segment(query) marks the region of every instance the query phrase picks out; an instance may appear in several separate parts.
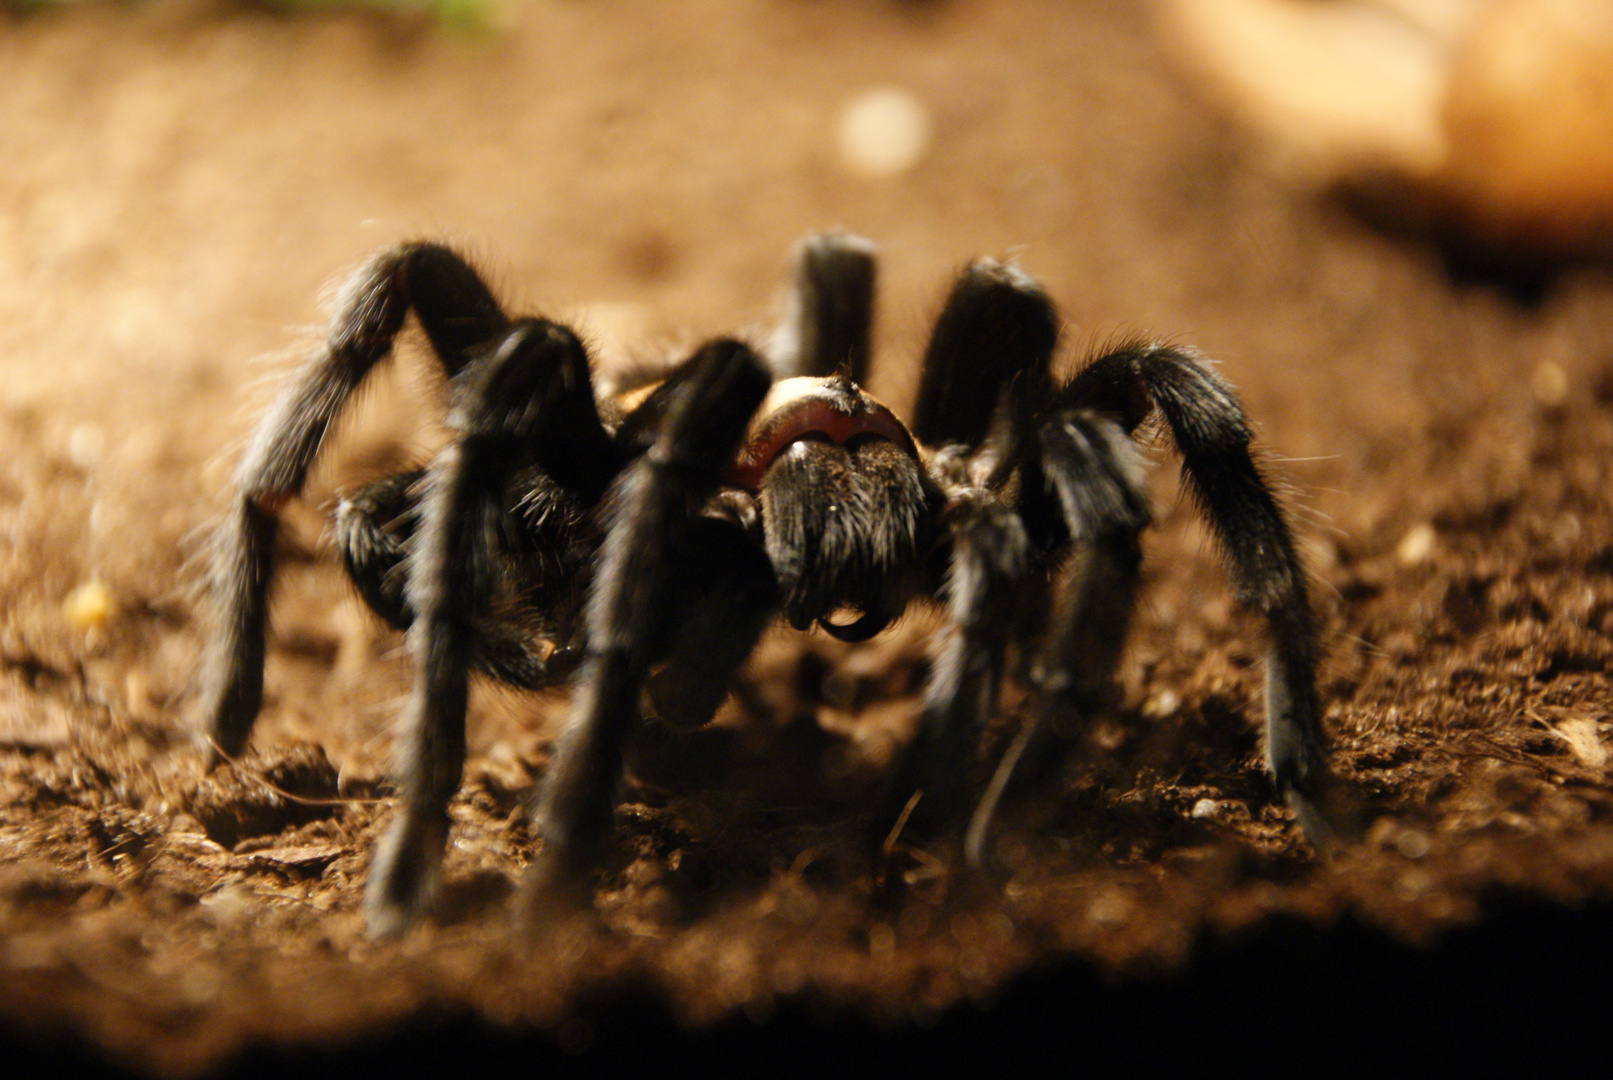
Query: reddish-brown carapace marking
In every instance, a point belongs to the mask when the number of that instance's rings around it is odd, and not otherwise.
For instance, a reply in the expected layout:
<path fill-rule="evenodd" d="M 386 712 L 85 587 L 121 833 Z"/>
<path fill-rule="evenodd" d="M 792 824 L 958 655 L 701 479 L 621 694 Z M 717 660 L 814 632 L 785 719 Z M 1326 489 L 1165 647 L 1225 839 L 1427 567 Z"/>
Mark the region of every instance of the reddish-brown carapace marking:
<path fill-rule="evenodd" d="M 862 436 L 876 436 L 890 441 L 918 458 L 920 452 L 910 432 L 895 414 L 844 378 L 803 376 L 784 379 L 774 384 L 756 414 L 744 444 L 724 476 L 724 485 L 756 492 L 769 465 L 791 445 L 803 438 L 820 437 L 843 446 Z"/>

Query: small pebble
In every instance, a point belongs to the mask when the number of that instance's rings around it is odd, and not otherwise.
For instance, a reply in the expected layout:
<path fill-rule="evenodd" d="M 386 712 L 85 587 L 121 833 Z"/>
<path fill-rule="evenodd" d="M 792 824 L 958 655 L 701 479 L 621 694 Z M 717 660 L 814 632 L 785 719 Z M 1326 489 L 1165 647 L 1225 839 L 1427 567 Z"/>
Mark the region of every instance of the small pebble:
<path fill-rule="evenodd" d="M 1099 894 L 1088 907 L 1087 916 L 1095 922 L 1106 927 L 1114 927 L 1124 924 L 1131 917 L 1132 903 L 1124 893 L 1114 889 L 1108 889 Z"/>
<path fill-rule="evenodd" d="M 1159 719 L 1171 716 L 1177 711 L 1181 703 L 1180 695 L 1169 689 L 1164 689 L 1149 698 L 1142 707 L 1142 714 L 1151 719 Z"/>
<path fill-rule="evenodd" d="M 108 587 L 99 580 L 92 580 L 73 589 L 63 601 L 62 608 L 64 616 L 75 629 L 90 631 L 102 629 L 117 612 L 117 601 Z"/>
<path fill-rule="evenodd" d="M 1556 734 L 1567 743 L 1576 758 L 1584 764 L 1596 769 L 1604 768 L 1609 760 L 1609 752 L 1600 739 L 1597 720 L 1586 717 L 1563 720 L 1554 730 Z"/>
<path fill-rule="evenodd" d="M 201 898 L 199 904 L 216 920 L 222 922 L 233 921 L 243 916 L 252 909 L 254 902 L 252 890 L 243 883 L 237 882 L 228 884 Z"/>
<path fill-rule="evenodd" d="M 1413 828 L 1404 828 L 1394 838 L 1394 846 L 1399 853 L 1406 858 L 1414 860 L 1422 858 L 1428 854 L 1431 849 L 1431 840 L 1427 834 Z"/>
<path fill-rule="evenodd" d="M 1428 523 L 1422 523 L 1412 527 L 1403 536 L 1396 547 L 1396 558 L 1403 566 L 1412 566 L 1424 562 L 1432 555 L 1437 537 L 1434 527 Z"/>

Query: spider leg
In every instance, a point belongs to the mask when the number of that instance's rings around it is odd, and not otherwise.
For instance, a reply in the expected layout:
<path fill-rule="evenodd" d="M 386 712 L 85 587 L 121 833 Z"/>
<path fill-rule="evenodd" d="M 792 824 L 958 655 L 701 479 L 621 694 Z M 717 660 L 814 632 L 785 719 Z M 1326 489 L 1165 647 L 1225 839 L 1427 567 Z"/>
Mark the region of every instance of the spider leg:
<path fill-rule="evenodd" d="M 657 719 L 678 728 L 699 728 L 710 721 L 727 695 L 732 676 L 748 657 L 780 604 L 778 584 L 766 552 L 751 534 L 730 519 L 701 516 L 690 522 L 688 535 L 673 552 L 679 569 L 666 604 L 675 621 L 664 666 L 649 677 L 646 688 Z"/>
<path fill-rule="evenodd" d="M 570 330 L 538 319 L 514 323 L 490 353 L 474 361 L 461 380 L 448 424 L 459 436 L 439 453 L 428 470 L 407 566 L 406 603 L 413 615 L 408 643 L 416 664 L 416 680 L 404 712 L 397 767 L 402 806 L 378 852 L 366 887 L 366 907 L 370 931 L 375 936 L 395 935 L 432 904 L 448 829 L 447 803 L 459 787 L 466 752 L 465 729 L 469 669 L 487 660 L 478 643 L 486 622 L 484 613 L 501 569 L 496 557 L 509 522 L 504 497 L 512 476 L 533 462 L 563 461 L 608 439 L 594 408 L 586 351 Z"/>
<path fill-rule="evenodd" d="M 1105 416 L 1082 409 L 1062 409 L 1044 418 L 1029 431 L 1022 468 L 1021 503 L 1025 520 L 1035 522 L 1048 512 L 1034 513 L 1026 504 L 1051 500 L 1074 548 L 1074 557 L 1047 622 L 1040 649 L 1030 658 L 1028 683 L 1038 692 L 1032 713 L 999 764 L 970 821 L 965 837 L 965 857 L 971 866 L 985 866 L 987 832 L 998 803 L 1018 763 L 1049 718 L 1059 713 L 1086 718 L 1110 705 L 1114 694 L 1114 677 L 1134 606 L 1141 556 L 1139 537 L 1150 518 L 1135 446 L 1120 425 Z M 1019 640 L 1028 641 L 1040 627 L 1023 625 Z"/>
<path fill-rule="evenodd" d="M 865 380 L 870 362 L 876 267 L 874 244 L 863 238 L 845 234 L 826 234 L 808 237 L 798 249 L 788 315 L 769 349 L 775 377 L 809 376 L 826 377 L 839 373 L 860 384 Z"/>
<path fill-rule="evenodd" d="M 1048 365 L 1057 342 L 1059 323 L 1055 308 L 1039 285 L 1015 266 L 983 258 L 966 267 L 949 294 L 926 349 L 912 424 L 913 433 L 921 444 L 934 447 L 957 443 L 975 449 L 986 441 L 1005 399 L 1016 426 L 1022 428 L 1034 409 L 1043 406 L 1053 390 Z"/>
<path fill-rule="evenodd" d="M 405 595 L 404 567 L 409 539 L 413 535 L 418 502 L 414 494 L 425 475 L 425 470 L 413 470 L 371 483 L 341 499 L 334 516 L 333 535 L 348 574 L 367 605 L 395 629 L 406 630 L 414 619 Z"/>
<path fill-rule="evenodd" d="M 334 536 L 349 576 L 367 605 L 397 630 L 408 631 L 415 618 L 407 596 L 408 551 L 419 515 L 418 499 L 427 470 L 416 470 L 382 479 L 341 498 L 334 517 Z M 562 643 L 545 652 L 545 643 L 527 626 L 485 612 L 477 614 L 470 656 L 473 668 L 512 687 L 535 691 L 548 688 L 570 675 L 575 666 L 577 651 Z"/>
<path fill-rule="evenodd" d="M 771 379 L 756 355 L 738 342 L 718 341 L 703 348 L 686 366 L 648 450 L 624 470 L 610 492 L 606 538 L 586 612 L 586 653 L 567 721 L 539 795 L 534 817 L 544 845 L 527 878 L 527 911 L 532 912 L 577 888 L 596 861 L 611 826 L 625 734 L 638 719 L 640 694 L 652 663 L 665 655 L 688 615 L 672 610 L 678 593 L 690 589 L 690 580 L 720 578 L 725 573 L 721 546 L 705 544 L 720 526 L 738 533 L 736 526 L 690 513 L 714 491 Z M 722 687 L 761 629 L 766 614 L 755 611 L 730 617 L 728 635 L 706 643 L 713 659 L 699 673 Z M 667 696 L 689 712 L 701 712 L 709 702 L 680 696 L 675 683 Z M 755 604 L 776 602 L 765 588 L 739 588 Z M 692 640 L 680 657 L 702 645 Z M 702 621 L 714 622 L 714 609 Z"/>
<path fill-rule="evenodd" d="M 236 475 L 237 497 L 214 538 L 210 578 L 211 593 L 220 610 L 219 626 L 203 668 L 202 695 L 206 729 L 214 744 L 213 756 L 239 754 L 261 707 L 267 602 L 278 509 L 300 492 L 332 422 L 375 364 L 387 356 L 411 306 L 450 377 L 464 367 L 475 348 L 508 325 L 494 298 L 472 269 L 447 248 L 414 242 L 381 252 L 362 268 L 345 286 L 324 347 L 306 364 L 259 424 Z"/>
<path fill-rule="evenodd" d="M 923 792 L 907 824 L 919 835 L 932 833 L 955 813 L 968 763 L 997 700 L 1003 674 L 1006 649 L 1021 617 L 1020 598 L 1033 558 L 1018 515 L 983 491 L 954 499 L 945 514 L 953 537 L 944 590 L 948 627 L 934 651 L 918 727 L 894 772 L 883 807 L 874 822 L 882 832 L 898 819 L 915 791 Z"/>
<path fill-rule="evenodd" d="M 1233 388 L 1189 351 L 1172 346 L 1130 345 L 1103 356 L 1079 373 L 1060 395 L 1061 402 L 1084 405 L 1116 418 L 1128 431 L 1140 424 L 1153 406 L 1163 417 L 1184 462 L 1184 480 L 1221 546 L 1238 603 L 1265 619 L 1268 643 L 1265 661 L 1266 757 L 1278 786 L 1311 843 L 1327 847 L 1335 833 L 1323 808 L 1330 781 L 1315 678 L 1318 649 L 1304 571 L 1284 515 L 1249 451 L 1251 432 Z"/>
<path fill-rule="evenodd" d="M 922 443 L 945 448 L 932 457 L 932 471 L 947 500 L 942 523 L 952 538 L 940 591 L 945 599 L 948 627 L 935 650 L 917 731 L 897 766 L 876 825 L 883 829 L 898 817 L 916 789 L 924 792 L 907 821 L 917 833 L 932 831 L 954 811 L 967 764 L 998 698 L 1007 646 L 1033 614 L 1025 586 L 1041 560 L 1014 505 L 1004 499 L 992 476 L 1008 451 L 1001 434 L 1019 428 L 1040 389 L 1049 385 L 1048 368 L 1058 336 L 1058 317 L 1050 300 L 1035 281 L 1012 266 L 987 259 L 969 265 L 953 286 L 926 349 L 913 430 Z"/>

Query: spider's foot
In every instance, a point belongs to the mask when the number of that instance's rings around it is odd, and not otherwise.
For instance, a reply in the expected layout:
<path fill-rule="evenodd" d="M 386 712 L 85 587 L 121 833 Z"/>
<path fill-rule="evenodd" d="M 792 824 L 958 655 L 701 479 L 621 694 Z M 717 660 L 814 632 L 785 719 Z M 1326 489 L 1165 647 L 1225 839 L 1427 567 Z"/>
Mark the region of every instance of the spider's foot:
<path fill-rule="evenodd" d="M 1308 790 L 1302 791 L 1291 785 L 1284 789 L 1285 802 L 1293 813 L 1305 839 L 1320 855 L 1329 856 L 1360 840 L 1362 828 L 1357 807 L 1342 782 L 1330 776 L 1323 784 L 1307 784 Z"/>
<path fill-rule="evenodd" d="M 573 858 L 568 858 L 546 846 L 527 869 L 519 898 L 518 923 L 523 937 L 531 939 L 573 921 L 591 910 L 593 889 L 592 874 Z"/>
<path fill-rule="evenodd" d="M 205 771 L 211 772 L 230 760 L 240 756 L 245 749 L 251 728 L 259 710 L 261 699 L 261 686 L 248 688 L 232 685 L 221 693 L 216 692 L 210 696 L 215 703 L 204 712 L 202 721 L 196 734 L 196 740 L 205 751 Z"/>
<path fill-rule="evenodd" d="M 432 908 L 440 885 L 443 854 L 447 837 L 447 820 L 423 822 L 406 812 L 394 822 L 377 851 L 366 886 L 365 909 L 368 934 L 374 939 L 397 937 Z"/>
<path fill-rule="evenodd" d="M 206 735 L 198 735 L 195 741 L 196 745 L 204 752 L 202 771 L 203 776 L 212 774 L 230 761 L 235 755 L 229 753 L 220 746 L 215 739 Z"/>

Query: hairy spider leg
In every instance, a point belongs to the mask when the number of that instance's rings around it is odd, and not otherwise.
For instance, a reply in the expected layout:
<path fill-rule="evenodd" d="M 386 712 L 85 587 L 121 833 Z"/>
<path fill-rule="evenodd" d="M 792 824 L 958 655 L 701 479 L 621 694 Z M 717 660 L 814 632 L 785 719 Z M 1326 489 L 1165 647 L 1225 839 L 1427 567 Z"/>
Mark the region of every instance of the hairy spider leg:
<path fill-rule="evenodd" d="M 1041 286 L 1016 266 L 983 258 L 969 265 L 954 284 L 930 337 L 922 363 L 922 372 L 911 427 L 919 443 L 934 448 L 956 443 L 975 450 L 985 443 L 1005 402 L 1020 427 L 1049 401 L 1053 388 L 1049 366 L 1060 333 L 1057 312 Z"/>
<path fill-rule="evenodd" d="M 259 423 L 236 475 L 237 497 L 213 539 L 209 584 L 221 617 L 203 668 L 202 701 L 205 729 L 214 746 L 209 760 L 241 752 L 261 707 L 268 592 L 272 573 L 271 559 L 280 508 L 299 494 L 332 422 L 375 364 L 387 356 L 412 306 L 449 377 L 461 371 L 477 347 L 500 333 L 508 323 L 491 294 L 472 269 L 449 250 L 436 244 L 410 243 L 382 251 L 356 273 L 343 290 L 324 346 L 307 362 Z"/>
<path fill-rule="evenodd" d="M 746 582 L 752 573 L 760 574 L 765 557 L 727 564 L 712 557 L 723 549 L 736 550 L 746 538 L 738 526 L 691 512 L 714 493 L 772 379 L 759 358 L 741 343 L 726 340 L 709 343 L 686 364 L 658 425 L 649 448 L 624 470 L 607 496 L 605 540 L 586 612 L 586 653 L 566 723 L 541 787 L 533 817 L 544 844 L 527 877 L 525 910 L 536 912 L 583 887 L 609 836 L 626 735 L 638 721 L 640 696 L 652 664 L 665 657 L 692 615 L 678 606 L 679 594 L 709 597 L 693 619 L 719 634 L 705 643 L 712 659 L 693 675 L 725 688 L 734 668 L 749 652 L 777 601 L 769 584 Z M 712 598 L 724 591 L 749 607 L 720 620 Z M 706 709 L 708 701 L 684 702 L 684 708 Z M 703 545 L 722 535 L 719 549 Z M 731 585 L 711 589 L 728 574 Z"/>
<path fill-rule="evenodd" d="M 1059 395 L 1060 405 L 1089 408 L 1115 418 L 1129 433 L 1157 407 L 1182 458 L 1184 481 L 1220 545 L 1238 603 L 1263 618 L 1267 631 L 1265 698 L 1266 757 L 1278 789 L 1294 812 L 1309 841 L 1320 847 L 1332 846 L 1336 834 L 1325 808 L 1330 782 L 1315 678 L 1318 650 L 1305 573 L 1285 517 L 1250 452 L 1251 429 L 1232 387 L 1189 350 L 1165 345 L 1131 344 L 1104 355 L 1079 372 Z"/>
<path fill-rule="evenodd" d="M 898 817 L 915 792 L 923 792 L 908 818 L 908 827 L 920 835 L 930 834 L 956 819 L 966 775 L 997 702 L 1003 677 L 1007 647 L 1023 614 L 1022 598 L 1034 559 L 1022 523 L 1012 509 L 979 490 L 955 494 L 946 512 L 951 538 L 942 595 L 947 626 L 933 647 L 918 725 L 893 774 L 884 805 L 875 822 L 882 832 Z"/>
<path fill-rule="evenodd" d="M 419 491 L 427 470 L 418 469 L 386 477 L 364 486 L 339 500 L 333 523 L 334 540 L 348 574 L 367 605 L 395 629 L 407 630 L 414 618 L 406 596 L 404 566 L 418 516 Z"/>
<path fill-rule="evenodd" d="M 839 374 L 858 384 L 865 382 L 870 367 L 876 274 L 875 245 L 864 238 L 841 233 L 813 235 L 802 242 L 797 252 L 789 311 L 769 351 L 775 377 L 781 379 L 796 376 L 828 377 Z"/>
<path fill-rule="evenodd" d="M 333 534 L 347 573 L 365 603 L 397 630 L 407 631 L 415 619 L 407 595 L 408 554 L 420 515 L 420 500 L 427 471 L 420 469 L 383 478 L 341 498 L 334 515 Z M 470 651 L 473 668 L 509 686 L 534 691 L 550 688 L 573 673 L 580 651 L 568 645 L 564 618 L 543 618 L 547 612 L 526 610 L 527 620 L 518 622 L 492 611 L 480 613 Z M 532 493 L 543 480 L 527 471 L 514 481 L 517 488 Z"/>
<path fill-rule="evenodd" d="M 973 814 L 965 835 L 965 857 L 971 866 L 985 866 L 987 830 L 1007 783 L 1050 717 L 1061 714 L 1087 718 L 1113 705 L 1114 678 L 1134 608 L 1141 557 L 1140 534 L 1152 518 L 1141 482 L 1141 464 L 1130 436 L 1112 419 L 1085 409 L 1063 408 L 1039 418 L 1021 442 L 1021 502 L 1025 520 L 1044 520 L 1053 512 L 1066 537 L 1058 546 L 1073 545 L 1074 553 L 1045 626 L 1036 626 L 1043 643 L 1029 658 L 1027 682 L 1036 692 L 1033 710 L 1004 755 Z M 1035 636 L 1026 628 L 1018 638 L 1026 643 Z"/>
<path fill-rule="evenodd" d="M 1019 516 L 997 489 L 997 472 L 1006 452 L 1005 439 L 1049 384 L 1048 370 L 1060 329 L 1055 308 L 1037 283 L 1017 269 L 993 260 L 978 260 L 967 268 L 952 287 L 926 349 L 913 427 L 920 441 L 937 449 L 935 471 L 946 496 L 944 527 L 950 538 L 936 591 L 943 598 L 948 625 L 935 646 L 918 727 L 895 771 L 875 827 L 887 828 L 918 790 L 923 793 L 907 822 L 920 834 L 936 830 L 954 811 L 970 763 L 999 696 L 1007 648 L 1039 605 L 1026 587 L 1038 558 Z"/>
<path fill-rule="evenodd" d="M 496 561 L 508 517 L 505 496 L 512 476 L 533 463 L 569 476 L 580 498 L 598 500 L 603 489 L 599 474 L 617 454 L 596 413 L 586 351 L 571 330 L 543 320 L 525 319 L 512 324 L 489 352 L 478 355 L 462 375 L 447 423 L 457 436 L 433 461 L 425 478 L 416 532 L 408 554 L 406 601 L 412 615 L 408 646 L 417 666 L 414 686 L 404 711 L 396 771 L 401 797 L 400 813 L 378 851 L 368 884 L 365 906 L 372 935 L 394 935 L 433 904 L 448 827 L 447 803 L 459 787 L 465 757 L 468 674 L 477 661 L 476 644 L 500 569 Z M 585 453 L 604 455 L 586 466 L 574 460 Z"/>

